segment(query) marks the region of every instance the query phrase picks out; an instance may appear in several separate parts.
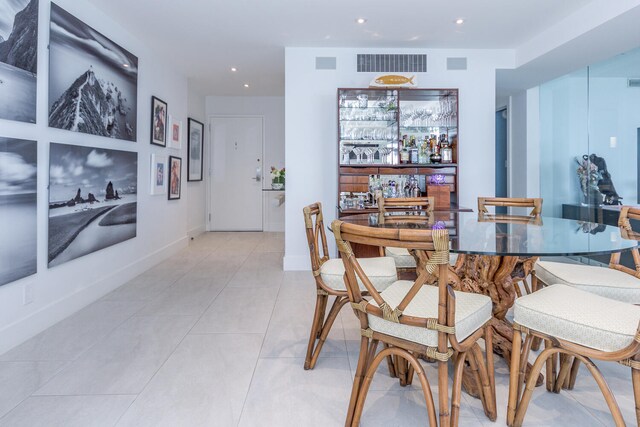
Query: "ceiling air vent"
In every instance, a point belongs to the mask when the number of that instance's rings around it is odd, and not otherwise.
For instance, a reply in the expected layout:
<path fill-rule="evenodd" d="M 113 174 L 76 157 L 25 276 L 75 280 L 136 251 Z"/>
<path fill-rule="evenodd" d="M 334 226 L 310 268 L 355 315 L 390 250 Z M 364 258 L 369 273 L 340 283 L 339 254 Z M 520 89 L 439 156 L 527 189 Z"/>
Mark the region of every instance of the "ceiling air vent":
<path fill-rule="evenodd" d="M 628 79 L 628 87 L 633 88 L 640 88 L 640 78 L 632 78 Z"/>
<path fill-rule="evenodd" d="M 447 70 L 466 70 L 467 68 L 467 58 L 465 57 L 449 57 L 451 58 L 447 58 Z"/>
<path fill-rule="evenodd" d="M 427 72 L 427 54 L 357 54 L 357 72 L 404 72 L 408 73 L 413 72 Z"/>
<path fill-rule="evenodd" d="M 335 70 L 336 68 L 336 57 L 316 57 L 316 70 Z"/>

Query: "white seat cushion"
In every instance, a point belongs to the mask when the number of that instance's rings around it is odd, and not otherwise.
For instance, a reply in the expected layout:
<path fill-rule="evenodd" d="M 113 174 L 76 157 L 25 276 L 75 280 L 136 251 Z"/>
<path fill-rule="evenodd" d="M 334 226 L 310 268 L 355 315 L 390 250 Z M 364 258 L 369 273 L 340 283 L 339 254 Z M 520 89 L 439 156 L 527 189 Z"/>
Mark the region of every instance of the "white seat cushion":
<path fill-rule="evenodd" d="M 626 273 L 606 267 L 593 266 L 545 261 L 538 261 L 535 266 L 536 276 L 547 285 L 558 284 L 566 284 L 605 297 L 634 304 L 640 304 L 640 279 Z"/>
<path fill-rule="evenodd" d="M 456 302 L 455 311 L 455 319 L 456 337 L 458 341 L 462 341 L 484 325 L 492 317 L 492 302 L 489 297 L 478 294 L 455 291 Z M 368 318 L 370 328 L 375 331 L 432 347 L 437 347 L 438 341 L 438 332 L 421 327 L 405 325 L 385 320 L 377 316 L 369 314 Z M 404 315 L 428 318 L 438 318 L 438 287 L 426 285 L 422 287 L 403 312 Z M 397 307 L 414 283 L 410 281 L 402 280 L 394 283 L 381 293 L 384 300 L 393 308 Z M 377 305 L 374 300 L 370 300 L 370 304 Z"/>
<path fill-rule="evenodd" d="M 398 279 L 395 264 L 392 258 L 388 257 L 375 257 L 373 258 L 358 258 L 358 262 L 371 282 L 378 291 L 384 290 Z M 346 291 L 346 286 L 344 280 L 344 275 L 345 271 L 343 262 L 341 258 L 337 258 L 326 261 L 321 267 L 320 270 L 321 277 L 325 284 L 333 289 L 337 290 Z M 358 282 L 361 290 L 365 290 L 364 285 L 358 277 Z"/>
<path fill-rule="evenodd" d="M 397 268 L 416 268 L 416 263 L 415 259 L 409 252 L 406 248 L 388 247 L 385 250 L 385 255 L 393 259 Z"/>
<path fill-rule="evenodd" d="M 574 287 L 561 284 L 555 284 L 515 300 L 514 309 L 514 321 L 521 325 L 542 333 L 595 349 L 606 351 L 616 351 L 624 348 L 633 342 L 640 319 L 640 307 L 600 296 Z"/>
<path fill-rule="evenodd" d="M 388 247 L 385 250 L 385 255 L 394 259 L 397 268 L 416 268 L 416 263 L 415 258 L 411 255 L 407 249 L 404 248 Z M 450 264 L 454 265 L 457 259 L 457 254 L 450 253 Z"/>

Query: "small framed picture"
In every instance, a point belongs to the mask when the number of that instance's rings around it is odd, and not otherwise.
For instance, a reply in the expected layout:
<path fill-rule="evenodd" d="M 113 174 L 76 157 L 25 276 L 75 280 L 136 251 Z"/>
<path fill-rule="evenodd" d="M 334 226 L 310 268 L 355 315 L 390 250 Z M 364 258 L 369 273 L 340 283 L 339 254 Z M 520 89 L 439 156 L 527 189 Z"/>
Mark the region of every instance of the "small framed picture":
<path fill-rule="evenodd" d="M 203 143 L 204 127 L 203 123 L 188 117 L 188 181 L 203 181 Z"/>
<path fill-rule="evenodd" d="M 176 120 L 171 116 L 169 116 L 169 145 L 168 143 L 169 148 L 180 149 L 182 140 L 182 121 Z"/>
<path fill-rule="evenodd" d="M 181 191 L 181 165 L 182 159 L 178 157 L 173 156 L 169 156 L 169 168 L 168 187 L 169 187 L 168 194 L 168 199 L 173 200 L 180 199 Z"/>
<path fill-rule="evenodd" d="M 166 147 L 167 143 L 166 138 L 167 116 L 167 103 L 152 95 L 151 116 L 151 144 Z"/>
<path fill-rule="evenodd" d="M 167 178 L 167 157 L 163 155 L 154 154 L 151 155 L 151 192 L 150 190 L 151 195 L 158 195 L 165 194 L 166 190 Z"/>

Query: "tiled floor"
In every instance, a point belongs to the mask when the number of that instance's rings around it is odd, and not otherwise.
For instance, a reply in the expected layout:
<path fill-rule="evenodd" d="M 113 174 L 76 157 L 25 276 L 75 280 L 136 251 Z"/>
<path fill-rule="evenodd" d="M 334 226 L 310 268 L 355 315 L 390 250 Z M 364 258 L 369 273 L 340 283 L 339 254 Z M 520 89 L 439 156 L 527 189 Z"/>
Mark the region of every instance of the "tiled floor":
<path fill-rule="evenodd" d="M 282 272 L 283 235 L 264 233 L 208 233 L 195 240 L 185 251 L 148 271 L 98 301 L 0 357 L 0 426 L 307 426 L 343 426 L 358 349 L 359 327 L 351 310 L 343 310 L 330 335 L 315 370 L 306 372 L 302 369 L 316 292 L 309 272 Z M 614 425 L 594 380 L 582 369 L 575 391 L 555 395 L 537 388 L 525 420 L 525 426 L 591 426 Z M 362 426 L 397 426 L 426 425 L 426 410 L 418 384 L 402 389 L 382 368 L 375 379 L 363 415 Z M 486 419 L 479 401 L 463 394 L 461 426 L 504 426 L 507 396 L 508 370 L 503 360 L 497 358 L 496 375 L 499 419 L 494 424 Z M 614 391 L 628 425 L 636 425 L 629 369 L 616 364 L 604 363 L 600 366 Z M 429 382 L 436 384 L 436 370 L 427 364 Z"/>

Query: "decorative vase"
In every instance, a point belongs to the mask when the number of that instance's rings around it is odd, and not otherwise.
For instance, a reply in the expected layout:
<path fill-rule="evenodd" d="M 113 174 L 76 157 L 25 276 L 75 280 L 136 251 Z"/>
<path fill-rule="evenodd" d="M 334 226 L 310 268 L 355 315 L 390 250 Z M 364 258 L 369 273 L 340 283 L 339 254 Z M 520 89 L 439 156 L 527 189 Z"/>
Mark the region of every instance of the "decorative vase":
<path fill-rule="evenodd" d="M 285 182 L 284 178 L 274 178 L 272 179 L 272 183 L 271 185 L 273 190 L 280 190 L 284 189 L 285 183 Z"/>

